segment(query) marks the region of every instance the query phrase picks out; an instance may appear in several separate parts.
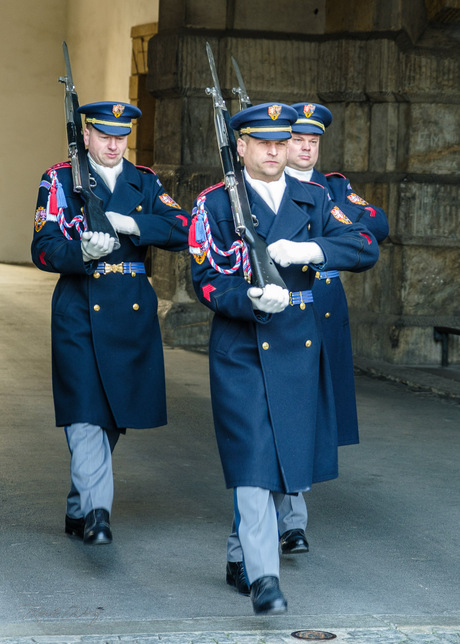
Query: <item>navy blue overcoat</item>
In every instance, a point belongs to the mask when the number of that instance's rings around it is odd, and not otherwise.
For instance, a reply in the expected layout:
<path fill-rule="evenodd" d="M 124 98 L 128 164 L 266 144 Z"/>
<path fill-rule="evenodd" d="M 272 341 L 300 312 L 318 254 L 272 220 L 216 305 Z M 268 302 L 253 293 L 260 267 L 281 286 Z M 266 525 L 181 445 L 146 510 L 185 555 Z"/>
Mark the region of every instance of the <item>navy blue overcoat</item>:
<path fill-rule="evenodd" d="M 348 309 L 346 295 L 340 278 L 317 274 L 313 289 L 315 304 L 320 317 L 330 364 L 337 415 L 338 437 L 339 446 L 359 443 L 359 437 L 355 390 L 353 358 Z M 355 193 L 346 177 L 339 173 L 323 174 L 314 169 L 311 180 L 325 187 L 334 203 L 344 210 L 351 221 L 363 224 L 380 243 L 385 239 L 389 231 L 387 218 L 383 209 L 370 204 Z"/>
<path fill-rule="evenodd" d="M 254 311 L 247 294 L 249 286 L 241 270 L 230 274 L 219 273 L 206 258 L 200 263 L 192 259 L 192 274 L 195 290 L 200 301 L 214 311 L 209 349 L 211 394 L 216 435 L 227 487 L 252 486 L 290 493 L 306 490 L 312 483 L 334 478 L 338 475 L 336 418 L 330 373 L 323 345 L 322 331 L 314 306 L 289 306 L 281 313 L 271 315 Z M 299 242 L 314 240 L 321 246 L 325 257 L 324 265 L 312 267 L 295 265 L 279 270 L 287 286 L 293 292 L 311 289 L 318 269 L 365 270 L 376 262 L 379 252 L 375 237 L 359 224 L 352 224 L 328 199 L 326 191 L 322 187 L 302 183 L 286 175 L 286 189 L 278 213 L 274 213 L 251 187 L 247 186 L 252 212 L 258 220 L 258 234 L 269 244 L 283 238 Z M 201 194 L 214 242 L 219 249 L 228 250 L 237 238 L 227 194 L 220 184 Z M 231 270 L 232 259 L 213 255 L 213 260 L 226 270 Z"/>
<path fill-rule="evenodd" d="M 82 201 L 79 195 L 73 192 L 70 163 L 62 163 L 44 173 L 39 190 L 32 247 L 32 259 L 39 269 L 60 274 L 52 299 L 52 369 L 56 424 L 60 426 L 78 422 L 86 422 L 114 429 L 155 427 L 167 423 L 163 353 L 157 310 L 157 297 L 146 274 L 99 273 L 95 271 L 98 262 L 83 263 L 78 224 L 67 228 L 59 215 L 53 214 L 49 201 L 51 186 L 58 181 L 65 195 L 66 205 L 62 213 L 67 223 L 81 216 Z M 187 249 L 189 214 L 178 206 L 165 191 L 157 175 L 148 169 L 140 169 L 124 159 L 123 168 L 112 194 L 99 176 L 94 191 L 102 200 L 104 209 L 133 217 L 140 230 L 140 236 L 119 234 L 121 247 L 101 260 L 114 265 L 123 262 L 144 262 L 148 245 L 175 251 Z"/>

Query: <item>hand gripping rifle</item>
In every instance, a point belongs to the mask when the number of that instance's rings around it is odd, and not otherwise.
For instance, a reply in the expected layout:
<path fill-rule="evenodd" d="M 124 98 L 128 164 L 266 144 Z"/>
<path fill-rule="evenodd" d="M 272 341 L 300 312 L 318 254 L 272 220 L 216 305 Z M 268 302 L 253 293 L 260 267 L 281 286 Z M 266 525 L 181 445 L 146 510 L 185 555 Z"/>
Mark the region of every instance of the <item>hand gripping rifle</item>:
<path fill-rule="evenodd" d="M 78 111 L 79 104 L 76 90 L 73 81 L 67 45 L 63 41 L 63 50 L 67 76 L 59 77 L 59 82 L 65 83 L 65 111 L 68 145 L 68 152 L 72 168 L 72 175 L 74 192 L 80 193 L 85 203 L 85 214 L 89 231 L 107 233 L 115 240 L 114 249 L 119 249 L 120 243 L 117 234 L 105 214 L 102 204 L 102 200 L 94 194 L 91 184 L 88 159 L 84 143 L 81 117 Z"/>
<path fill-rule="evenodd" d="M 252 273 L 252 278 L 245 276 L 255 286 L 262 288 L 268 284 L 275 284 L 287 288 L 270 256 L 267 251 L 267 243 L 257 234 L 243 178 L 243 170 L 237 153 L 235 137 L 230 124 L 230 118 L 221 91 L 213 55 L 210 45 L 206 42 L 206 49 L 214 86 L 206 89 L 206 93 L 213 98 L 215 127 L 220 156 L 224 175 L 224 183 L 230 200 L 236 233 L 247 243 Z"/>

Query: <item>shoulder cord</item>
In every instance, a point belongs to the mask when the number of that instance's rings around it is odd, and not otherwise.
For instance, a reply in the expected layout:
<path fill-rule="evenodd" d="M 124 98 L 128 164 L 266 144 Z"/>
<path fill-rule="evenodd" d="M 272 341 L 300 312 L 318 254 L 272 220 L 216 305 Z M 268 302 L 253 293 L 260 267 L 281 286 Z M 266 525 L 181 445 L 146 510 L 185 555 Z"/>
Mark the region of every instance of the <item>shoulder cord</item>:
<path fill-rule="evenodd" d="M 64 209 L 67 208 L 67 204 L 62 186 L 57 177 L 57 173 L 54 169 L 50 174 L 52 180 L 47 205 L 47 217 L 50 215 L 55 217 L 61 231 L 68 240 L 72 240 L 72 238 L 67 231 L 66 228 L 70 228 L 75 227 L 81 239 L 81 237 L 83 232 L 87 230 L 87 224 L 84 214 L 77 215 L 69 222 L 65 221 Z"/>
<path fill-rule="evenodd" d="M 249 258 L 248 246 L 244 240 L 240 239 L 236 240 L 232 245 L 229 250 L 225 251 L 218 248 L 214 242 L 211 231 L 207 214 L 204 205 L 207 197 L 204 196 L 197 199 L 197 205 L 192 212 L 195 240 L 190 245 L 190 252 L 195 255 L 200 254 L 205 254 L 210 263 L 215 270 L 223 274 L 234 274 L 243 264 L 243 271 L 245 276 L 250 277 L 252 274 Z M 235 263 L 232 268 L 226 269 L 219 266 L 215 261 L 212 255 L 211 250 L 221 256 L 228 257 L 235 254 Z"/>

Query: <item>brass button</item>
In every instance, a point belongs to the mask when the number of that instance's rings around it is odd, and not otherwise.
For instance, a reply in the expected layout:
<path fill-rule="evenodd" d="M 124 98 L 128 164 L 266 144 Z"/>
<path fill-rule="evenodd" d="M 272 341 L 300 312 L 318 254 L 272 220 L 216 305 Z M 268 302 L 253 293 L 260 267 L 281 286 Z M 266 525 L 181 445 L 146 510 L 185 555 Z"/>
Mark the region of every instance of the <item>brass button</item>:
<path fill-rule="evenodd" d="M 326 281 L 326 284 L 330 284 L 331 283 L 331 279 L 329 278 L 328 278 L 324 281 Z"/>
<path fill-rule="evenodd" d="M 311 340 L 307 340 L 305 343 L 305 347 L 309 348 L 311 345 L 312 344 Z"/>
<path fill-rule="evenodd" d="M 142 205 L 139 205 L 136 207 L 136 211 L 140 212 L 141 210 L 142 212 Z"/>
<path fill-rule="evenodd" d="M 134 278 L 136 275 L 136 273 L 135 272 L 131 272 L 131 276 Z"/>
<path fill-rule="evenodd" d="M 306 307 L 306 305 L 303 301 L 299 306 L 301 310 L 304 310 Z"/>
<path fill-rule="evenodd" d="M 94 274 L 93 272 L 93 276 L 96 280 L 97 279 L 100 277 L 100 273 L 99 272 L 95 272 Z"/>
<path fill-rule="evenodd" d="M 135 303 L 132 308 L 136 311 L 139 310 L 139 304 Z"/>
<path fill-rule="evenodd" d="M 311 228 L 311 224 L 309 223 L 307 227 L 308 230 L 312 229 Z"/>
<path fill-rule="evenodd" d="M 304 265 L 302 268 L 302 272 L 306 272 L 308 269 L 308 265 Z"/>
<path fill-rule="evenodd" d="M 93 306 L 94 310 L 95 312 L 96 310 L 96 312 L 100 310 L 100 305 L 97 304 Z"/>
<path fill-rule="evenodd" d="M 325 314 L 325 318 L 329 318 L 331 315 L 331 313 L 330 312 L 326 312 Z"/>
<path fill-rule="evenodd" d="M 320 272 L 316 272 L 315 274 L 315 278 L 318 279 L 320 279 Z"/>
<path fill-rule="evenodd" d="M 264 342 L 262 345 L 262 348 L 265 350 L 269 349 L 269 344 L 268 342 Z"/>

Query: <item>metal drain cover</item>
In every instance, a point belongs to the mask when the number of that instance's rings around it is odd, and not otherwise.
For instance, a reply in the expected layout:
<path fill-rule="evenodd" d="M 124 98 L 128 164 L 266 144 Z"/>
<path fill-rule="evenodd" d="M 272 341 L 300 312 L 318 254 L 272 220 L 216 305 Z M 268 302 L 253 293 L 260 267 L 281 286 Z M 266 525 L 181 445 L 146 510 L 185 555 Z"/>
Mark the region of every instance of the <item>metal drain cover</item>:
<path fill-rule="evenodd" d="M 328 640 L 335 639 L 336 635 L 332 633 L 328 632 L 311 630 L 299 630 L 301 631 L 296 631 L 290 634 L 292 637 L 305 640 Z"/>

